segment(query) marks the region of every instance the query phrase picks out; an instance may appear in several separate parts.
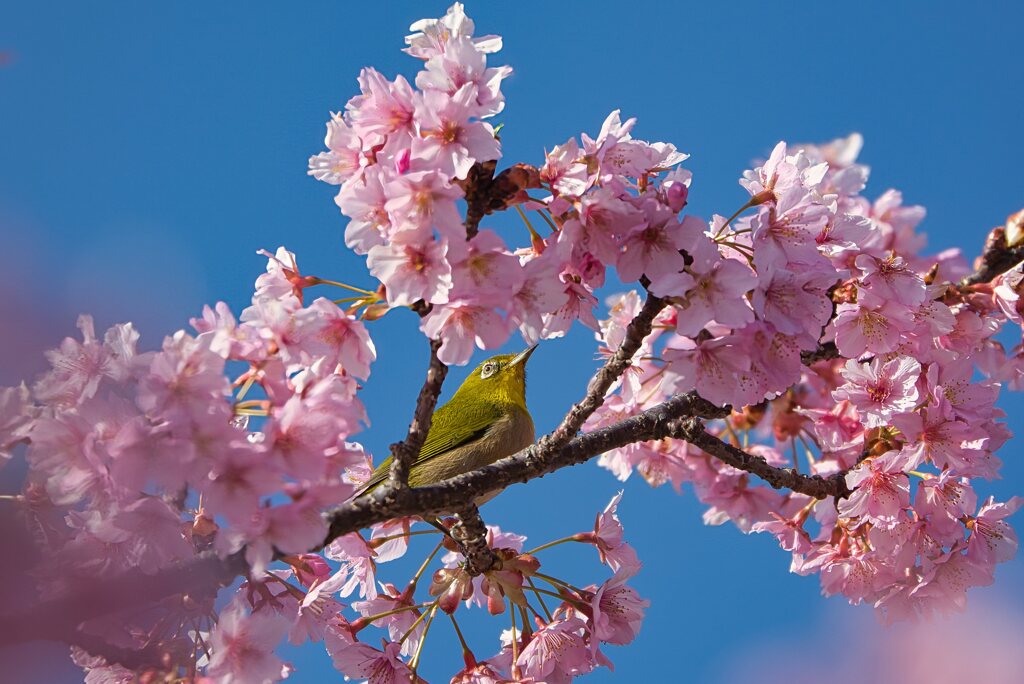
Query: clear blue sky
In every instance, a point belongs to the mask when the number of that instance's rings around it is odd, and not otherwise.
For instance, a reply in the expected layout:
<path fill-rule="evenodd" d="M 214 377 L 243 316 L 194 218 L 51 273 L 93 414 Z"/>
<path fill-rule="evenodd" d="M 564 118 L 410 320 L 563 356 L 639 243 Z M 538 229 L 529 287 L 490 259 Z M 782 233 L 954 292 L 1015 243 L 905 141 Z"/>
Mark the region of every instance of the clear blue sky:
<path fill-rule="evenodd" d="M 399 52 L 409 22 L 445 13 L 445 2 L 169 3 L 32 2 L 6 8 L 0 27 L 0 94 L 0 230 L 6 250 L 0 274 L 0 385 L 41 370 L 41 351 L 71 332 L 78 312 L 93 312 L 101 325 L 135 319 L 149 348 L 217 298 L 240 311 L 264 262 L 253 252 L 283 244 L 298 253 L 303 271 L 368 285 L 363 261 L 345 252 L 340 238 L 344 227 L 327 187 L 304 176 L 307 157 L 321 148 L 324 120 L 356 92 L 355 76 L 362 65 L 411 76 L 418 63 Z M 542 151 L 583 130 L 594 133 L 612 108 L 638 118 L 637 137 L 671 142 L 692 155 L 692 212 L 729 214 L 746 199 L 735 180 L 753 157 L 765 155 L 777 140 L 822 141 L 857 130 L 867 138 L 862 160 L 872 166 L 869 197 L 896 186 L 910 203 L 924 204 L 931 250 L 960 245 L 973 257 L 988 230 L 1024 204 L 1020 168 L 1024 152 L 1020 5 L 1007 3 L 755 3 L 468 3 L 479 32 L 503 34 L 506 48 L 495 61 L 515 67 L 505 86 L 504 162 L 539 162 Z M 788 574 L 789 558 L 767 537 L 745 537 L 733 527 L 704 528 L 693 494 L 650 489 L 639 479 L 628 481 L 621 516 L 646 566 L 635 585 L 654 602 L 637 643 L 610 652 L 618 670 L 593 674 L 587 682 L 665 680 L 723 683 L 754 676 L 785 682 L 813 652 L 815 668 L 864 667 L 882 633 L 868 612 L 820 597 L 817 579 Z M 511 490 L 483 510 L 489 522 L 526 533 L 537 542 L 586 528 L 620 484 L 594 465 L 584 465 Z M 415 317 L 397 312 L 372 327 L 380 355 L 364 395 L 374 424 L 364 441 L 378 455 L 399 436 L 409 416 L 426 358 L 407 347 Z M 540 429 L 550 429 L 595 367 L 592 336 L 579 332 L 546 345 L 533 357 L 528 399 Z M 995 589 L 974 590 L 972 614 L 948 624 L 959 644 L 984 621 L 1024 622 L 1024 561 L 1018 559 L 999 568 Z M 1003 448 L 1004 481 L 979 485 L 979 493 L 1004 497 L 1024 491 L 1020 437 Z M 457 657 L 445 627 L 438 624 L 423 675 L 440 682 Z M 320 650 L 287 653 L 299 669 L 291 682 L 333 681 L 334 671 Z M 568 575 L 598 579 L 590 549 L 573 549 L 556 557 Z M 1024 432 L 1024 400 L 1007 394 L 1003 402 L 1014 432 Z M 863 642 L 864 660 L 837 657 L 841 640 Z M 512 236 L 515 222 L 484 222 Z M 466 372 L 455 369 L 448 391 Z"/>

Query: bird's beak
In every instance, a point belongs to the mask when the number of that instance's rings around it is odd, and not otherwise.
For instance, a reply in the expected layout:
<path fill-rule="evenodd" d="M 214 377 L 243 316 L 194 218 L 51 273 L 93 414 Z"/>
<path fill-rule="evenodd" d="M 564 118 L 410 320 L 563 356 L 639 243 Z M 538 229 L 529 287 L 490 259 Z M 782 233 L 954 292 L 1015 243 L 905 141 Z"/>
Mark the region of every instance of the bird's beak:
<path fill-rule="evenodd" d="M 521 363 L 525 364 L 537 347 L 539 345 L 535 344 L 530 347 L 519 354 L 511 360 L 508 367 L 513 367 Z"/>

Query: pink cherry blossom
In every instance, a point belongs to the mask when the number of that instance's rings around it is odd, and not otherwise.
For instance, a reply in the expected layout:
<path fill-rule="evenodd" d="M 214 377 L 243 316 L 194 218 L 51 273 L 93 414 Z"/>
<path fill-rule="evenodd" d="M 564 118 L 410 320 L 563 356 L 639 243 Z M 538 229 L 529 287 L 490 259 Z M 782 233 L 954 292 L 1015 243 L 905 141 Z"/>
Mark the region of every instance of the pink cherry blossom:
<path fill-rule="evenodd" d="M 925 479 L 918 486 L 914 502 L 914 508 L 920 515 L 927 516 L 929 534 L 937 541 L 945 545 L 952 545 L 963 540 L 966 529 L 960 519 L 973 514 L 976 507 L 976 496 L 969 481 L 952 475 L 949 471 L 945 471 L 938 476 Z"/>
<path fill-rule="evenodd" d="M 816 341 L 832 313 L 832 305 L 825 292 L 834 282 L 834 276 L 826 272 L 805 269 L 797 272 L 781 268 L 774 271 L 769 279 L 762 278 L 753 294 L 752 303 L 755 312 L 766 322 L 771 324 L 781 333 L 791 335 L 801 335 Z"/>
<path fill-rule="evenodd" d="M 738 328 L 753 320 L 753 313 L 744 295 L 756 285 L 757 279 L 750 269 L 737 261 L 729 259 L 721 259 L 711 269 L 692 279 L 686 293 L 677 304 L 677 332 L 682 335 L 695 336 L 710 320 L 734 328 Z M 673 294 L 659 290 L 665 279 L 654 277 L 650 290 L 658 295 Z"/>
<path fill-rule="evenodd" d="M 842 401 L 835 404 L 827 410 L 823 409 L 801 409 L 800 412 L 814 420 L 813 430 L 818 443 L 823 452 L 841 452 L 852 448 L 858 449 L 863 440 L 863 424 L 859 418 L 856 408 L 848 401 Z"/>
<path fill-rule="evenodd" d="M 670 210 L 657 203 L 648 202 L 643 205 L 646 221 L 644 225 L 636 227 L 622 237 L 620 254 L 616 265 L 621 279 L 626 282 L 634 280 L 645 274 L 652 278 L 663 273 L 679 272 L 685 266 L 685 262 L 679 250 L 686 245 L 684 232 Z"/>
<path fill-rule="evenodd" d="M 358 79 L 362 94 L 351 99 L 345 107 L 353 128 L 360 136 L 384 137 L 407 144 L 411 139 L 413 128 L 414 101 L 412 88 L 406 79 L 400 75 L 392 82 L 386 79 L 374 69 L 369 67 L 362 69 Z"/>
<path fill-rule="evenodd" d="M 351 219 L 345 230 L 345 244 L 357 254 L 366 255 L 372 247 L 385 244 L 385 236 L 390 236 L 394 231 L 386 205 L 391 198 L 385 191 L 384 183 L 389 179 L 381 168 L 374 166 L 367 169 L 360 179 L 342 187 L 335 200 L 342 213 Z"/>
<path fill-rule="evenodd" d="M 622 577 L 634 576 L 640 570 L 640 563 L 634 549 L 623 540 L 623 528 L 617 514 L 617 508 L 622 496 L 622 490 L 611 499 L 602 513 L 598 515 L 593 532 L 581 536 L 582 540 L 591 542 L 595 545 L 602 562 L 607 564 L 615 573 Z"/>
<path fill-rule="evenodd" d="M 463 191 L 457 186 L 450 184 L 447 177 L 436 171 L 428 170 L 404 174 L 384 185 L 384 193 L 388 199 L 383 206 L 391 218 L 389 237 L 399 243 L 421 243 L 430 240 L 435 229 L 446 239 L 463 239 L 465 230 L 455 202 L 463 197 Z"/>
<path fill-rule="evenodd" d="M 642 306 L 641 300 L 635 289 L 628 292 L 608 297 L 605 302 L 609 309 L 609 318 L 604 320 L 600 321 L 601 333 L 601 338 L 607 348 L 613 351 L 620 346 L 625 336 L 627 326 L 640 311 Z"/>
<path fill-rule="evenodd" d="M 523 284 L 507 304 L 510 321 L 518 327 L 525 341 L 529 344 L 537 342 L 545 332 L 545 317 L 565 307 L 571 300 L 559 276 L 562 266 L 553 249 L 541 255 L 525 261 L 522 266 Z"/>
<path fill-rule="evenodd" d="M 391 640 L 397 643 L 402 636 L 408 633 L 409 635 L 401 645 L 400 654 L 404 656 L 410 656 L 414 654 L 419 644 L 423 634 L 423 620 L 419 621 L 414 631 L 409 631 L 417 621 L 420 613 L 412 611 L 404 611 L 394 613 L 373 624 L 379 627 L 386 627 Z M 365 617 L 386 613 L 400 608 L 415 605 L 412 595 L 404 594 L 390 584 L 385 584 L 376 598 L 364 601 L 355 602 L 351 605 L 355 610 Z"/>
<path fill-rule="evenodd" d="M 495 160 L 501 157 L 501 145 L 495 137 L 493 128 L 485 122 L 468 120 L 477 114 L 478 87 L 474 84 L 467 83 L 451 96 L 442 91 L 432 90 L 424 92 L 417 102 L 416 115 L 420 128 L 420 137 L 413 140 L 412 155 L 414 169 L 436 168 L 449 177 L 464 178 L 475 162 Z"/>
<path fill-rule="evenodd" d="M 502 239 L 491 230 L 482 230 L 468 242 L 467 254 L 455 263 L 453 269 L 453 288 L 449 299 L 467 299 L 485 306 L 506 306 L 509 292 L 519 292 L 525 283 L 525 274 L 518 258 L 510 252 Z"/>
<path fill-rule="evenodd" d="M 879 259 L 868 254 L 858 255 L 855 264 L 863 273 L 861 280 L 862 286 L 880 299 L 891 300 L 910 306 L 921 304 L 925 296 L 925 285 L 923 279 L 906 265 L 903 259 L 891 251 L 886 259 Z"/>
<path fill-rule="evenodd" d="M 838 508 L 841 515 L 860 518 L 882 526 L 890 526 L 896 523 L 901 511 L 908 506 L 910 502 L 908 478 L 899 466 L 896 452 L 889 452 L 883 456 L 866 460 L 848 473 L 845 478 L 847 485 L 854 492 L 849 498 L 839 501 Z"/>
<path fill-rule="evenodd" d="M 430 241 L 421 245 L 409 244 L 379 245 L 371 248 L 368 253 L 367 263 L 371 273 L 386 285 L 388 303 L 393 306 L 408 306 L 421 299 L 430 303 L 444 303 L 448 301 L 448 293 L 452 285 L 450 262 L 446 259 L 447 245 L 443 242 Z"/>
<path fill-rule="evenodd" d="M 421 328 L 428 337 L 442 340 L 442 344 L 438 352 L 438 359 L 449 365 L 461 365 L 467 363 L 471 357 L 475 346 L 484 349 L 494 349 L 505 343 L 511 332 L 511 328 L 507 320 L 489 308 L 462 301 L 458 301 L 436 307 L 422 321 Z"/>
<path fill-rule="evenodd" d="M 716 477 L 709 482 L 696 482 L 698 498 L 709 507 L 703 514 L 704 523 L 708 525 L 720 525 L 729 520 L 745 533 L 751 530 L 754 523 L 768 519 L 770 511 L 781 509 L 781 494 L 766 487 L 750 486 L 748 475 L 729 466 L 718 467 Z"/>
<path fill-rule="evenodd" d="M 983 567 L 1010 560 L 1017 553 L 1018 539 L 1015 531 L 1005 519 L 1018 510 L 1024 503 L 1022 497 L 1013 497 L 1005 503 L 996 502 L 990 497 L 973 520 L 972 530 L 967 547 L 967 557 L 973 562 Z"/>
<path fill-rule="evenodd" d="M 908 440 L 904 448 L 908 466 L 915 468 L 926 460 L 943 469 L 947 468 L 958 474 L 975 475 L 975 466 L 983 460 L 983 451 L 970 445 L 979 443 L 987 436 L 978 426 L 954 418 L 948 401 L 941 398 L 916 413 L 909 413 L 893 416 L 892 422 Z"/>
<path fill-rule="evenodd" d="M 973 560 L 958 549 L 954 548 L 933 560 L 929 559 L 924 562 L 924 572 L 919 584 L 911 591 L 911 596 L 924 600 L 927 608 L 937 610 L 942 613 L 965 610 L 967 602 L 966 592 L 970 587 L 990 585 L 993 581 L 991 568 L 976 564 Z"/>
<path fill-rule="evenodd" d="M 475 86 L 477 97 L 475 115 L 484 118 L 501 112 L 504 106 L 504 98 L 500 91 L 501 81 L 511 73 L 511 67 L 486 68 L 486 56 L 469 36 L 451 36 L 441 52 L 428 58 L 423 70 L 419 72 L 416 78 L 416 85 L 424 91 L 435 89 L 453 96 L 464 86 L 468 84 Z"/>
<path fill-rule="evenodd" d="M 570 681 L 575 677 L 590 672 L 595 667 L 595 663 L 582 635 L 585 628 L 584 622 L 577 618 L 557 619 L 534 633 L 529 643 L 519 655 L 516 664 L 524 674 L 541 681 L 557 684 Z"/>
<path fill-rule="evenodd" d="M 630 139 L 630 132 L 636 122 L 635 118 L 628 119 L 623 123 L 620 116 L 620 110 L 616 109 L 607 116 L 603 123 L 596 140 L 591 138 L 585 133 L 581 135 L 584 151 L 584 155 L 589 169 L 592 166 L 599 168 L 606 155 L 618 144 Z"/>
<path fill-rule="evenodd" d="M 330 365 L 340 364 L 345 371 L 363 379 L 369 376 L 369 366 L 376 358 L 376 349 L 363 323 L 357 320 L 328 299 L 320 297 L 309 306 L 295 313 L 296 337 L 304 351 L 313 356 L 325 356 Z"/>
<path fill-rule="evenodd" d="M 751 531 L 758 532 L 768 532 L 775 536 L 782 549 L 798 554 L 805 554 L 811 551 L 813 547 L 808 534 L 803 526 L 804 520 L 800 518 L 785 518 L 774 512 L 769 512 L 771 519 L 754 523 L 751 527 Z"/>
<path fill-rule="evenodd" d="M 412 681 L 411 673 L 408 667 L 399 657 L 399 644 L 395 642 L 386 642 L 382 651 L 363 643 L 356 642 L 347 646 L 333 650 L 330 654 L 335 667 L 348 678 L 366 679 L 367 684 L 406 684 Z"/>
<path fill-rule="evenodd" d="M 279 681 L 285 677 L 284 664 L 273 652 L 288 630 L 288 623 L 281 617 L 265 610 L 247 615 L 241 601 L 236 600 L 226 609 L 221 611 L 217 625 L 210 636 L 211 655 L 208 674 L 217 684 L 267 684 Z"/>
<path fill-rule="evenodd" d="M 593 637 L 603 642 L 621 645 L 631 643 L 637 635 L 644 617 L 644 610 L 650 606 L 650 602 L 642 599 L 634 589 L 625 585 L 623 578 L 614 577 L 601 585 L 590 600 L 590 607 L 593 615 L 592 622 Z"/>
<path fill-rule="evenodd" d="M 207 480 L 198 482 L 197 486 L 204 492 L 206 504 L 211 511 L 239 522 L 247 521 L 258 507 L 262 497 L 273 492 L 280 485 L 279 468 L 251 449 L 238 445 L 228 445 L 218 456 L 216 461 L 210 468 Z"/>
<path fill-rule="evenodd" d="M 323 552 L 326 557 L 341 563 L 341 569 L 328 580 L 332 592 L 337 591 L 343 597 L 350 596 L 358 587 L 360 596 L 371 600 L 377 597 L 378 593 L 375 582 L 375 565 L 373 560 L 375 552 L 358 533 L 349 533 L 332 541 Z"/>
<path fill-rule="evenodd" d="M 917 384 L 921 371 L 920 363 L 914 359 L 904 356 L 885 361 L 878 356 L 869 363 L 858 363 L 852 359 L 848 360 L 841 375 L 848 381 L 831 394 L 836 401 L 848 400 L 857 408 L 866 427 L 877 427 L 887 424 L 894 414 L 913 410 L 917 405 L 919 396 Z"/>
<path fill-rule="evenodd" d="M 596 331 L 599 327 L 593 311 L 598 302 L 590 289 L 582 283 L 579 276 L 571 272 L 563 272 L 560 277 L 562 294 L 558 297 L 563 303 L 556 309 L 544 316 L 544 326 L 541 333 L 540 338 L 561 337 L 576 320 Z"/>
<path fill-rule="evenodd" d="M 35 412 L 30 403 L 30 392 L 23 382 L 20 386 L 0 388 L 0 468 L 11 458 L 13 449 L 18 443 L 27 440 Z"/>
<path fill-rule="evenodd" d="M 827 207 L 808 201 L 802 191 L 784 193 L 775 206 L 762 208 L 750 223 L 754 248 L 755 264 L 759 270 L 770 271 L 775 268 L 782 268 L 794 264 L 813 264 L 822 260 L 818 250 L 817 237 L 827 223 Z"/>
<path fill-rule="evenodd" d="M 575 138 L 571 138 L 565 143 L 554 147 L 545 155 L 546 161 L 540 171 L 541 178 L 552 186 L 553 190 L 556 194 L 580 197 L 589 187 L 587 166 L 582 160 L 579 146 Z"/>
<path fill-rule="evenodd" d="M 865 295 L 866 302 L 862 305 L 842 304 L 838 306 L 832 325 L 834 329 L 835 342 L 841 354 L 848 358 L 857 358 L 867 352 L 878 354 L 890 353 L 898 348 L 901 334 L 913 329 L 913 318 L 911 312 L 904 306 L 895 302 L 881 302 L 869 298 Z"/>
<path fill-rule="evenodd" d="M 77 324 L 83 338 L 82 343 L 66 337 L 59 349 L 46 351 L 46 357 L 53 369 L 37 381 L 33 388 L 33 393 L 37 400 L 53 406 L 70 407 L 85 399 L 94 395 L 103 379 L 119 380 L 127 378 L 136 355 L 136 343 L 139 336 L 130 323 L 111 327 L 106 333 L 101 343 L 96 337 L 92 316 L 83 315 L 79 317 Z"/>
<path fill-rule="evenodd" d="M 799 175 L 797 169 L 785 160 L 787 151 L 787 146 L 785 142 L 779 142 L 773 150 L 768 160 L 761 166 L 752 171 L 743 172 L 744 178 L 739 182 L 752 196 L 758 197 L 766 193 L 772 201 L 781 193 L 790 189 L 799 182 Z"/>
<path fill-rule="evenodd" d="M 410 25 L 410 30 L 415 32 L 405 37 L 407 47 L 403 51 L 415 57 L 425 60 L 443 51 L 452 38 L 463 36 L 471 37 L 475 29 L 474 22 L 465 14 L 463 4 L 457 1 L 449 7 L 445 16 L 438 19 L 422 19 Z M 499 51 L 502 46 L 501 36 L 488 35 L 474 38 L 475 47 L 482 53 L 491 53 Z"/>
<path fill-rule="evenodd" d="M 701 396 L 714 403 L 722 406 L 733 403 L 740 405 L 747 403 L 739 393 L 744 389 L 736 383 L 736 376 L 748 370 L 750 363 L 745 354 L 741 354 L 733 342 L 725 338 L 712 339 L 695 344 L 686 338 L 680 338 L 677 348 L 668 348 L 662 353 L 674 375 L 670 385 L 673 392 L 684 392 L 699 387 Z M 756 401 L 761 397 L 757 397 L 752 400 Z"/>
<path fill-rule="evenodd" d="M 317 179 L 333 185 L 341 185 L 357 174 L 367 161 L 362 151 L 362 142 L 346 121 L 339 116 L 335 116 L 327 124 L 325 143 L 329 151 L 320 153 L 310 158 L 308 174 Z"/>

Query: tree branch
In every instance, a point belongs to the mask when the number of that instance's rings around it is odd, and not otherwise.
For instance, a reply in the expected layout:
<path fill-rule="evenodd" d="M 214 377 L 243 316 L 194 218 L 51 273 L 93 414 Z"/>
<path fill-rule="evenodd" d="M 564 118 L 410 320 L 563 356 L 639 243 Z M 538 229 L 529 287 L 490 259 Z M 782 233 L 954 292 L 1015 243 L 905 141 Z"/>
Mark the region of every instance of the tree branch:
<path fill-rule="evenodd" d="M 642 309 L 627 327 L 623 341 L 615 352 L 589 382 L 584 398 L 572 407 L 557 428 L 549 435 L 540 440 L 541 449 L 553 451 L 565 444 L 580 430 L 587 418 L 603 404 L 607 391 L 618 378 L 632 363 L 633 357 L 651 331 L 654 319 L 665 306 L 667 301 L 649 293 Z"/>
<path fill-rule="evenodd" d="M 440 361 L 437 354 L 441 344 L 441 340 L 430 340 L 430 359 L 426 378 L 418 396 L 414 416 L 405 439 L 399 443 L 392 444 L 390 449 L 393 458 L 389 473 L 388 490 L 406 488 L 412 464 L 422 448 L 430 429 L 433 414 L 448 368 L 445 364 Z"/>
<path fill-rule="evenodd" d="M 467 208 L 465 224 L 468 240 L 477 234 L 480 222 L 484 216 L 528 200 L 527 189 L 541 188 L 539 171 L 533 166 L 526 164 L 515 164 L 495 176 L 496 162 L 476 162 L 470 170 L 465 180 L 459 183 L 463 188 Z"/>
<path fill-rule="evenodd" d="M 693 393 L 675 396 L 659 405 L 605 427 L 576 436 L 559 448 L 545 447 L 542 441 L 497 462 L 441 482 L 397 492 L 393 501 L 386 502 L 381 493 L 376 493 L 342 504 L 327 513 L 329 530 L 325 544 L 340 536 L 392 518 L 415 515 L 436 515 L 464 508 L 466 502 L 516 483 L 523 483 L 567 466 L 580 464 L 606 451 L 632 443 L 671 436 L 679 427 L 671 425 L 673 419 L 684 417 L 724 418 L 730 412 L 712 404 Z"/>
<path fill-rule="evenodd" d="M 851 493 L 845 482 L 845 470 L 828 478 L 815 475 L 804 475 L 791 468 L 781 468 L 769 465 L 763 457 L 750 454 L 708 433 L 701 424 L 694 422 L 680 423 L 672 436 L 682 439 L 700 448 L 710 455 L 733 467 L 756 475 L 775 489 L 787 489 L 821 499 L 831 496 L 846 498 Z"/>
<path fill-rule="evenodd" d="M 1005 227 L 996 227 L 988 234 L 981 256 L 976 260 L 974 272 L 962 279 L 959 283 L 959 287 L 966 287 L 977 284 L 988 282 L 1020 263 L 1024 258 L 1024 241 L 1011 247 L 1007 241 L 1007 231 Z M 1014 220 L 1012 215 L 1008 221 Z"/>
<path fill-rule="evenodd" d="M 811 365 L 816 362 L 824 360 L 829 360 L 839 358 L 840 354 L 834 342 L 819 342 L 818 346 L 815 350 L 801 352 L 801 362 L 805 365 Z"/>
<path fill-rule="evenodd" d="M 478 576 L 494 568 L 500 561 L 487 542 L 487 528 L 480 515 L 477 506 L 472 503 L 456 514 L 456 523 L 450 530 L 453 539 L 459 544 L 466 559 L 466 570 L 470 576 Z"/>

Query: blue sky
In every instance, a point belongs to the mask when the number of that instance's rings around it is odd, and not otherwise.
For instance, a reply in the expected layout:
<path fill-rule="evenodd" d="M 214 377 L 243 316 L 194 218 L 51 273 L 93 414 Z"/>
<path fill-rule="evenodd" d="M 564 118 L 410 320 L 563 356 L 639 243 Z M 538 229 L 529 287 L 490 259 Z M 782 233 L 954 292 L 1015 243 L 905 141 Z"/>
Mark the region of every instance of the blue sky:
<path fill-rule="evenodd" d="M 369 285 L 363 261 L 343 250 L 343 223 L 327 187 L 305 177 L 306 158 L 321 149 L 324 120 L 356 92 L 355 76 L 362 65 L 412 76 L 418 62 L 399 52 L 409 22 L 445 12 L 445 2 L 195 4 L 37 2 L 6 8 L 0 30 L 3 151 L 0 163 L 0 229 L 7 249 L 0 275 L 0 384 L 9 384 L 42 369 L 41 351 L 71 332 L 78 312 L 92 312 L 100 325 L 136 320 L 149 347 L 218 298 L 240 311 L 264 262 L 254 251 L 284 244 L 297 253 L 302 271 Z M 1020 28 L 1024 13 L 1016 3 L 987 3 L 972 11 L 960 3 L 725 3 L 475 3 L 466 7 L 481 33 L 503 34 L 506 47 L 494 62 L 516 69 L 505 83 L 504 162 L 539 162 L 543 151 L 584 130 L 593 134 L 612 108 L 638 118 L 637 137 L 671 142 L 693 156 L 686 164 L 695 174 L 689 210 L 698 215 L 729 214 L 746 200 L 735 180 L 753 157 L 766 155 L 777 140 L 822 141 L 859 130 L 867 140 L 861 159 L 872 167 L 870 198 L 893 186 L 930 212 L 923 225 L 934 251 L 958 245 L 973 257 L 988 230 L 1022 205 L 1019 161 L 1023 157 Z M 817 580 L 788 574 L 789 558 L 769 539 L 702 525 L 696 499 L 630 480 L 621 509 L 627 533 L 647 565 L 635 584 L 653 603 L 638 642 L 610 652 L 618 670 L 595 674 L 586 681 L 636 681 L 645 676 L 718 683 L 757 673 L 780 682 L 799 659 L 780 655 L 812 651 L 826 664 L 844 641 L 889 638 L 867 613 L 820 597 Z M 512 489 L 483 510 L 488 521 L 526 534 L 536 542 L 587 528 L 620 484 L 591 463 Z M 364 394 L 373 424 L 364 441 L 377 454 L 402 433 L 421 379 L 426 354 L 407 350 L 416 319 L 400 311 L 373 325 L 380 356 Z M 579 393 L 595 366 L 592 335 L 580 331 L 542 346 L 532 361 L 528 400 L 540 430 L 550 429 Z M 966 633 L 991 614 L 1015 624 L 1024 621 L 1024 560 L 1000 566 L 995 588 L 974 591 L 971 613 L 949 625 Z M 1003 448 L 1003 481 L 978 484 L 981 495 L 1024 493 L 1024 472 L 1018 438 Z M 445 626 L 439 625 L 429 644 L 424 676 L 439 682 L 457 658 Z M 321 651 L 288 652 L 299 669 L 292 682 L 332 681 L 334 671 Z M 582 580 L 599 579 L 590 549 L 570 549 L 551 557 Z M 1008 394 L 1002 402 L 1014 432 L 1024 432 L 1024 401 Z M 524 235 L 514 220 L 484 221 L 513 241 Z M 466 372 L 455 368 L 447 388 L 450 393 Z"/>

